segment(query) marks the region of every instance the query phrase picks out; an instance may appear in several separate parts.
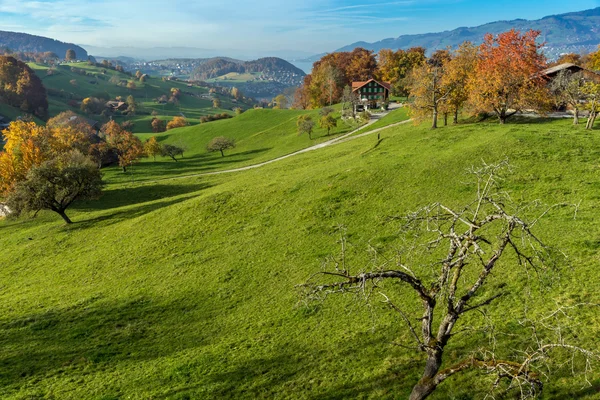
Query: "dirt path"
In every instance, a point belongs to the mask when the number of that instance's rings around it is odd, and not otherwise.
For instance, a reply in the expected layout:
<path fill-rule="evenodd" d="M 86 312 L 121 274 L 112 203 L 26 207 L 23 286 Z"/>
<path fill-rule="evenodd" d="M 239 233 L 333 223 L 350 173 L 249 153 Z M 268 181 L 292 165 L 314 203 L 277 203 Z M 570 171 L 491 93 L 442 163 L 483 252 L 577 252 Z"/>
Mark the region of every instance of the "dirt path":
<path fill-rule="evenodd" d="M 211 172 L 200 173 L 161 179 L 154 181 L 144 181 L 147 182 L 155 182 L 159 181 L 181 179 L 185 178 L 206 176 L 240 172 L 261 167 L 273 163 L 301 154 L 338 144 L 343 143 L 373 134 L 389 128 L 407 123 L 412 120 L 408 120 L 392 124 L 357 135 L 353 136 L 352 135 L 360 131 L 373 124 L 397 108 L 397 106 L 387 112 L 373 116 L 368 123 L 352 131 L 341 136 L 295 152 L 266 161 L 243 167 Z"/>

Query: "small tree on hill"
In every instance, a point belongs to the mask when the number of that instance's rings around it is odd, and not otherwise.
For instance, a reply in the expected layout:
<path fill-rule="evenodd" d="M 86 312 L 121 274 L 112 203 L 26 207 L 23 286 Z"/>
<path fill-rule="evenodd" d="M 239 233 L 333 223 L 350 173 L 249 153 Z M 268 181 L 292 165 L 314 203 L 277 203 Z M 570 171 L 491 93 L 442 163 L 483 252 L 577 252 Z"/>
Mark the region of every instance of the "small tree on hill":
<path fill-rule="evenodd" d="M 53 211 L 60 215 L 67 224 L 73 223 L 65 212 L 74 201 L 82 199 L 93 199 L 100 196 L 102 185 L 101 173 L 93 162 L 78 151 L 74 151 L 64 159 L 53 159 L 31 169 L 27 175 L 26 179 L 18 183 L 7 199 L 8 206 L 15 215 L 42 210 L 48 210 Z"/>
<path fill-rule="evenodd" d="M 273 99 L 274 109 L 284 109 L 288 108 L 288 98 L 283 94 L 279 94 Z"/>
<path fill-rule="evenodd" d="M 327 135 L 329 135 L 331 129 L 336 127 L 337 125 L 337 119 L 334 118 L 331 114 L 327 114 L 327 115 L 322 116 L 319 122 L 320 127 L 323 128 L 327 129 Z"/>
<path fill-rule="evenodd" d="M 153 136 L 147 140 L 144 144 L 144 150 L 145 154 L 149 157 L 153 157 L 154 160 L 156 160 L 156 156 L 162 154 L 162 149 L 155 136 Z"/>
<path fill-rule="evenodd" d="M 66 51 L 65 58 L 68 61 L 73 61 L 77 59 L 76 53 L 73 49 L 69 49 Z"/>
<path fill-rule="evenodd" d="M 187 126 L 188 125 L 187 120 L 183 117 L 177 116 L 167 123 L 166 129 L 168 130 Z"/>
<path fill-rule="evenodd" d="M 123 129 L 119 124 L 114 121 L 110 121 L 104 125 L 102 130 L 106 136 L 106 142 L 111 149 L 117 154 L 119 165 L 122 168 L 123 172 L 127 172 L 127 168 L 144 156 L 144 147 L 140 140 L 130 132 Z"/>
<path fill-rule="evenodd" d="M 309 136 L 309 139 L 312 139 L 312 132 L 314 128 L 315 124 L 310 115 L 302 115 L 298 117 L 297 122 L 298 133 L 299 135 L 306 134 Z"/>
<path fill-rule="evenodd" d="M 215 98 L 213 101 L 213 108 L 220 108 L 221 106 L 221 102 L 219 98 Z"/>
<path fill-rule="evenodd" d="M 236 147 L 233 139 L 228 138 L 221 136 L 220 137 L 216 137 L 211 140 L 207 146 L 207 150 L 210 152 L 214 152 L 219 151 L 224 158 L 224 150 Z"/>
<path fill-rule="evenodd" d="M 184 150 L 183 148 L 178 146 L 169 144 L 164 144 L 161 149 L 161 153 L 163 156 L 167 156 L 174 160 L 176 163 L 177 161 L 176 156 L 180 155 L 182 159 L 183 158 Z"/>
<path fill-rule="evenodd" d="M 131 95 L 129 95 L 126 100 L 127 106 L 127 108 L 126 112 L 130 115 L 135 115 L 137 109 L 137 105 L 135 100 L 133 96 Z"/>
<path fill-rule="evenodd" d="M 158 118 L 153 118 L 151 122 L 152 129 L 153 133 L 160 133 L 166 131 L 166 129 L 165 122 L 162 120 Z"/>

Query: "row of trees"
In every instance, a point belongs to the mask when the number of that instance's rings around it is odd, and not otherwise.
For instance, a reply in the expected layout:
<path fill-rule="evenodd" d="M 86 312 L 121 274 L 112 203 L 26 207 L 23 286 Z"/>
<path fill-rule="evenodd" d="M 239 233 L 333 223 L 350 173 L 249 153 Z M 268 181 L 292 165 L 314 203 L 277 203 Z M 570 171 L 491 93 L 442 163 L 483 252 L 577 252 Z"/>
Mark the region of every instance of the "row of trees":
<path fill-rule="evenodd" d="M 518 111 L 529 109 L 543 112 L 557 106 L 568 105 L 574 108 L 577 115 L 583 104 L 590 112 L 588 127 L 592 126 L 598 110 L 595 100 L 599 95 L 595 84 L 586 80 L 583 74 L 563 73 L 560 77 L 560 85 L 548 86 L 548 80 L 539 73 L 549 65 L 541 50 L 542 45 L 537 43 L 540 31 L 520 32 L 513 30 L 495 36 L 487 34 L 479 47 L 465 41 L 457 50 L 438 50 L 427 59 L 425 49 L 419 47 L 406 50 L 394 51 L 384 48 L 377 55 L 360 47 L 353 51 L 328 54 L 314 64 L 313 72 L 305 77 L 304 83 L 295 93 L 293 107 L 299 109 L 318 108 L 338 102 L 347 103 L 354 102 L 350 83 L 357 81 L 365 81 L 372 78 L 391 83 L 392 94 L 415 98 L 411 108 L 414 119 L 432 118 L 432 128 L 437 127 L 438 116 L 443 115 L 446 124 L 449 115 L 453 115 L 456 123 L 460 110 L 465 109 L 472 114 L 494 113 L 502 124 Z M 572 62 L 593 70 L 600 69 L 600 47 L 598 52 L 585 56 L 573 54 L 564 55 L 557 63 Z"/>
<path fill-rule="evenodd" d="M 466 42 L 453 52 L 446 50 L 437 51 L 428 59 L 420 65 L 413 68 L 405 81 L 410 94 L 414 99 L 411 108 L 412 117 L 418 121 L 427 118 L 432 118 L 432 129 L 437 127 L 438 116 L 442 114 L 446 125 L 449 114 L 453 114 L 456 124 L 460 109 L 466 109 L 471 115 L 493 113 L 503 125 L 508 118 L 523 110 L 532 110 L 543 113 L 564 105 L 570 105 L 575 111 L 574 123 L 578 122 L 579 109 L 583 106 L 591 112 L 587 127 L 591 129 L 598 110 L 597 103 L 592 100 L 600 95 L 599 87 L 594 81 L 589 81 L 583 73 L 573 73 L 568 70 L 563 71 L 555 78 L 550 78 L 540 73 L 547 67 L 546 59 L 541 50 L 542 44 L 537 43 L 539 31 L 529 31 L 522 34 L 514 29 L 496 36 L 486 35 L 483 43 L 479 46 Z"/>

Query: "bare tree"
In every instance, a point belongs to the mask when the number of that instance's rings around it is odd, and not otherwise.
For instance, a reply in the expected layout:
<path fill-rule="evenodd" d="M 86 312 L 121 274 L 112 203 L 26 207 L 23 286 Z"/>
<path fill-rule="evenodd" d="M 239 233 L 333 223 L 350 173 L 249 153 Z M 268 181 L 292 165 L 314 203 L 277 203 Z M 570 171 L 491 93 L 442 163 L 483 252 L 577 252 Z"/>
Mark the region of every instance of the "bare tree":
<path fill-rule="evenodd" d="M 465 370 L 478 369 L 497 377 L 492 389 L 506 392 L 515 391 L 522 398 L 538 395 L 542 388 L 542 375 L 538 367 L 547 361 L 551 351 L 559 349 L 566 350 L 589 361 L 597 358 L 597 354 L 569 344 L 566 335 L 541 336 L 530 319 L 524 318 L 521 322 L 529 332 L 530 345 L 511 353 L 511 349 L 497 349 L 493 340 L 485 347 L 466 352 L 461 360 L 451 365 L 444 364 L 444 356 L 447 345 L 454 336 L 480 328 L 471 326 L 478 312 L 484 315 L 486 307 L 497 302 L 505 293 L 502 289 L 514 269 L 511 259 L 529 276 L 543 277 L 558 266 L 553 251 L 535 236 L 532 230 L 536 224 L 550 209 L 545 210 L 529 223 L 522 216 L 528 209 L 515 206 L 507 194 L 499 190 L 500 173 L 508 164 L 503 162 L 471 170 L 477 177 L 477 194 L 472 202 L 462 209 L 454 209 L 439 203 L 432 204 L 402 218 L 402 247 L 394 257 L 386 257 L 375 249 L 372 264 L 362 272 L 352 273 L 350 263 L 346 258 L 346 238 L 342 236 L 342 251 L 339 258 L 332 258 L 335 268 L 315 274 L 302 287 L 309 299 L 323 300 L 328 294 L 350 292 L 362 294 L 371 300 L 375 293 L 394 311 L 407 327 L 414 344 L 408 348 L 424 353 L 426 360 L 422 376 L 412 389 L 410 400 L 426 399 L 446 379 Z M 512 250 L 514 257 L 503 257 Z M 404 288 L 414 295 L 411 300 Z M 467 314 L 476 314 L 462 319 Z"/>
<path fill-rule="evenodd" d="M 550 89 L 556 98 L 558 105 L 568 105 L 573 108 L 574 116 L 573 124 L 579 124 L 579 111 L 586 97 L 584 90 L 585 78 L 582 72 L 574 73 L 568 70 L 560 72 L 550 83 Z"/>

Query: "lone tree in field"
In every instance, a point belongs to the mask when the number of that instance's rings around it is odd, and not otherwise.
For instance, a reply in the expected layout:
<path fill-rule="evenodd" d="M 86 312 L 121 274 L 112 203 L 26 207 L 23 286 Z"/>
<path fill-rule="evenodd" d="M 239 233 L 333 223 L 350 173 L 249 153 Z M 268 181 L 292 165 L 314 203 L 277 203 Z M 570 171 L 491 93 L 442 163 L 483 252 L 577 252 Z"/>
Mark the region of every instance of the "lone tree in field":
<path fill-rule="evenodd" d="M 469 103 L 474 112 L 493 112 L 497 117 L 500 123 L 504 124 L 509 117 L 525 109 L 544 111 L 550 104 L 551 95 L 546 87 L 546 82 L 539 74 L 546 66 L 546 59 L 540 50 L 543 45 L 536 42 L 540 32 L 531 30 L 523 34 L 514 30 L 494 36 L 490 34 L 486 35 L 483 43 L 480 47 L 476 65 L 468 86 L 470 94 Z"/>
<path fill-rule="evenodd" d="M 68 61 L 73 61 L 77 59 L 76 53 L 73 49 L 69 49 L 66 51 L 65 58 Z"/>
<path fill-rule="evenodd" d="M 210 152 L 214 152 L 219 151 L 224 158 L 224 150 L 230 149 L 235 147 L 235 143 L 233 139 L 228 138 L 221 136 L 212 139 L 207 146 L 207 150 Z"/>
<path fill-rule="evenodd" d="M 31 169 L 28 173 L 26 179 L 17 183 L 14 189 L 7 198 L 7 204 L 10 210 L 17 216 L 28 212 L 36 212 L 40 210 L 48 210 L 53 211 L 60 215 L 67 224 L 73 223 L 65 212 L 74 201 L 82 199 L 94 199 L 100 196 L 102 185 L 101 174 L 94 162 L 79 152 L 74 151 L 63 159 L 53 159 Z"/>
<path fill-rule="evenodd" d="M 147 140 L 144 144 L 144 150 L 145 154 L 149 157 L 153 157 L 154 160 L 156 160 L 156 156 L 162 154 L 162 148 L 160 144 L 158 142 L 155 136 L 153 136 Z"/>
<path fill-rule="evenodd" d="M 335 268 L 314 275 L 308 283 L 301 286 L 310 299 L 320 300 L 329 294 L 352 292 L 365 295 L 368 299 L 378 296 L 398 317 L 402 324 L 406 324 L 413 345 L 401 346 L 422 353 L 426 359 L 421 379 L 413 387 L 410 400 L 426 399 L 448 378 L 466 370 L 482 370 L 488 377 L 495 376 L 494 388 L 510 398 L 511 390 L 522 397 L 535 396 L 542 390 L 543 370 L 549 367 L 549 357 L 554 350 L 569 351 L 575 369 L 579 356 L 588 373 L 589 360 L 598 359 L 598 354 L 569 344 L 578 334 L 571 329 L 556 331 L 548 328 L 559 313 L 554 313 L 539 326 L 527 317 L 520 321 L 522 329 L 511 328 L 511 335 L 524 334 L 518 341 L 525 347 L 519 348 L 512 340 L 509 348 L 502 348 L 502 339 L 493 332 L 501 328 L 500 321 L 490 321 L 494 329 L 486 329 L 486 318 L 477 319 L 487 306 L 501 302 L 500 298 L 508 292 L 507 283 L 521 272 L 530 279 L 541 278 L 535 284 L 544 285 L 543 278 L 556 273 L 553 252 L 537 238 L 532 231 L 541 215 L 528 222 L 519 214 L 531 211 L 531 204 L 521 209 L 496 185 L 505 163 L 487 165 L 472 171 L 478 178 L 475 198 L 463 208 L 451 208 L 439 203 L 430 205 L 399 219 L 401 223 L 400 245 L 390 257 L 371 247 L 373 260 L 353 273 L 350 260 L 345 257 L 346 241 L 343 235 L 341 257 L 332 259 Z M 463 348 L 465 342 L 454 338 L 464 332 L 472 335 L 477 331 L 481 337 L 471 349 Z M 445 354 L 452 351 L 451 361 Z M 447 347 L 459 342 L 459 347 Z"/>
<path fill-rule="evenodd" d="M 187 126 L 188 124 L 186 119 L 185 118 L 180 116 L 177 116 L 167 123 L 166 129 L 168 130 Z"/>
<path fill-rule="evenodd" d="M 117 154 L 119 165 L 125 173 L 128 167 L 132 166 L 134 162 L 136 162 L 145 155 L 143 143 L 130 132 L 122 128 L 119 124 L 114 121 L 110 121 L 101 128 L 106 137 L 106 142 L 110 149 L 114 151 Z"/>
<path fill-rule="evenodd" d="M 337 125 L 337 119 L 334 118 L 331 114 L 327 114 L 327 115 L 322 116 L 319 122 L 320 127 L 323 128 L 327 129 L 327 135 L 329 135 L 331 129 L 336 127 Z"/>
<path fill-rule="evenodd" d="M 166 144 L 161 147 L 161 153 L 163 156 L 167 156 L 174 160 L 176 163 L 177 161 L 176 156 L 180 155 L 182 159 L 183 158 L 184 150 L 183 148 L 178 146 L 169 144 Z"/>
<path fill-rule="evenodd" d="M 298 134 L 300 135 L 304 134 L 308 134 L 310 140 L 311 139 L 312 139 L 311 135 L 314 128 L 315 124 L 310 115 L 302 115 L 298 117 L 297 122 Z"/>

